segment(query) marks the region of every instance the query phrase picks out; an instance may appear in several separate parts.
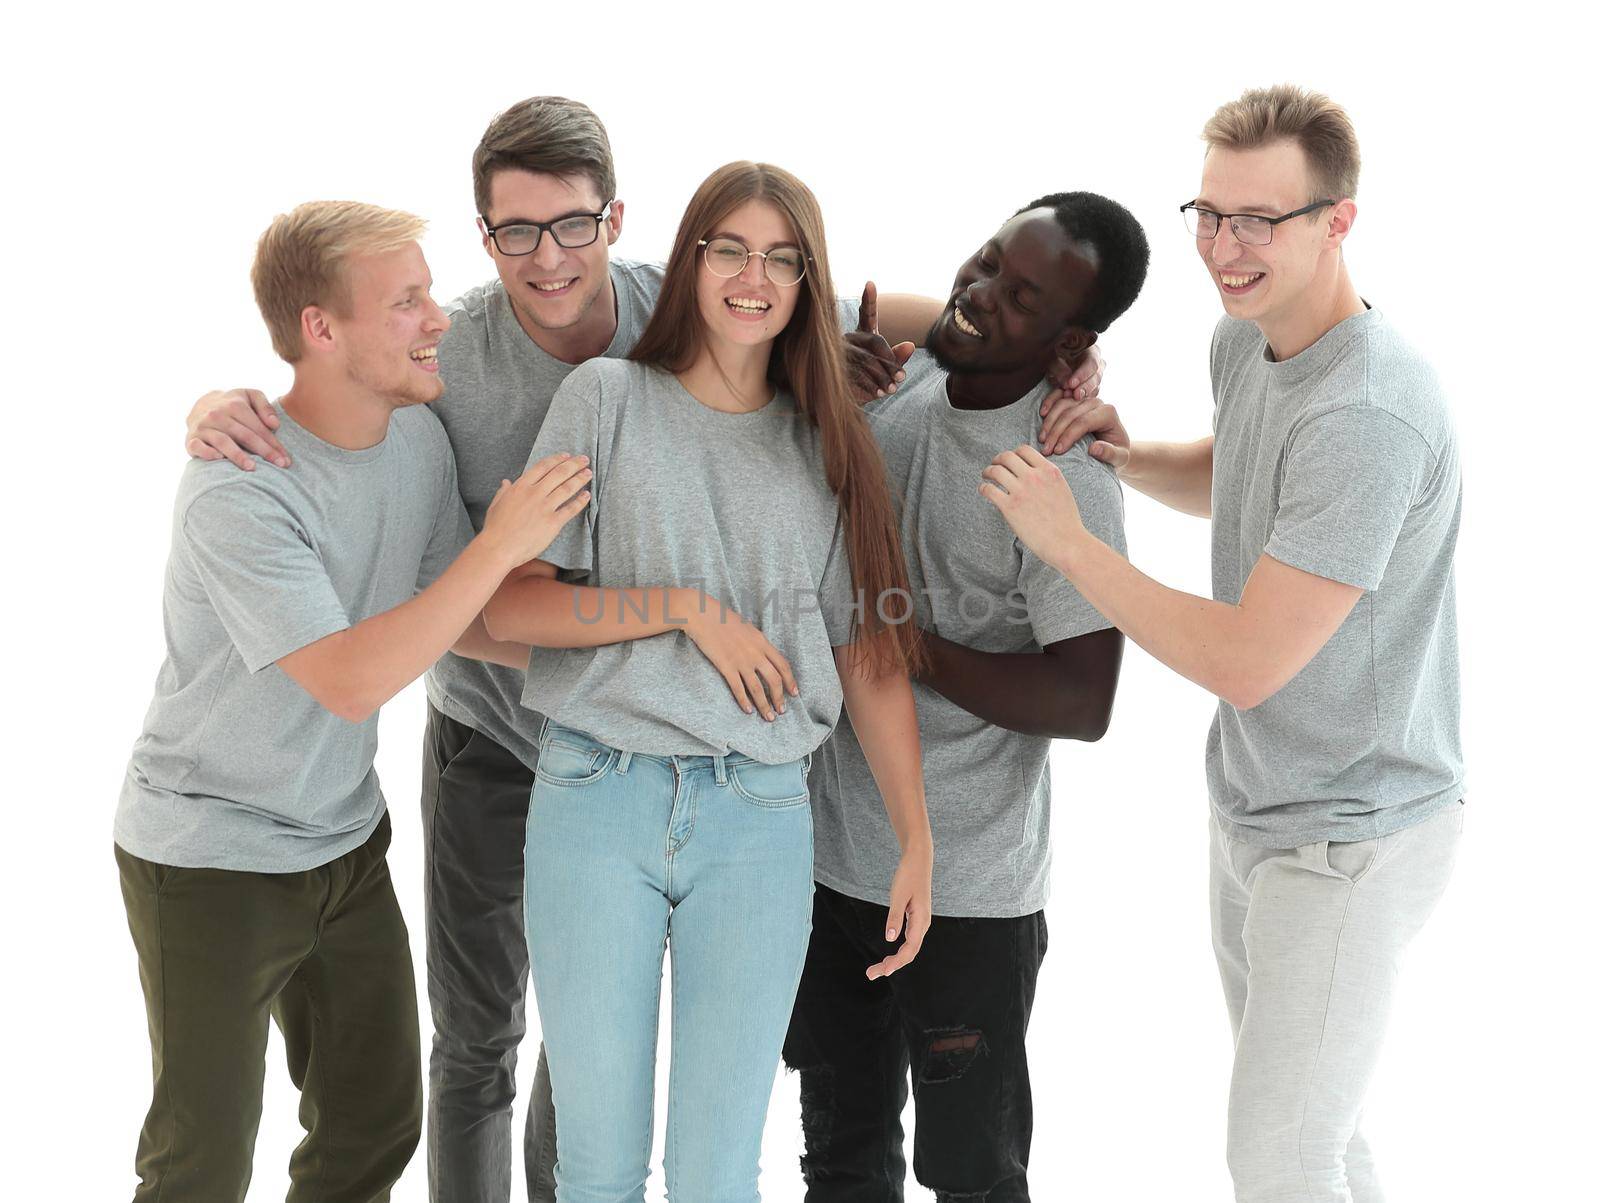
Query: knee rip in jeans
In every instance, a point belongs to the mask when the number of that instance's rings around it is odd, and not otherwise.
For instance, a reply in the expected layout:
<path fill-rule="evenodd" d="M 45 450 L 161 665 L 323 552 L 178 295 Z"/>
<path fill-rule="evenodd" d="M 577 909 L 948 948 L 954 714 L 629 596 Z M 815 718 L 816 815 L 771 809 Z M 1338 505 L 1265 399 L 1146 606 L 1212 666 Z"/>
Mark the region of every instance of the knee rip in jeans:
<path fill-rule="evenodd" d="M 928 1031 L 924 1033 L 928 1041 L 927 1055 L 918 1079 L 926 1085 L 957 1080 L 965 1074 L 976 1059 L 988 1051 L 981 1030 L 966 1028 L 949 1028 Z"/>
<path fill-rule="evenodd" d="M 836 1101 L 835 1071 L 828 1067 L 790 1066 L 801 1071 L 801 1088 L 800 1097 L 802 1125 L 807 1151 L 812 1158 L 825 1156 L 834 1125 Z M 802 1157 L 802 1170 L 807 1169 L 807 1157 Z"/>

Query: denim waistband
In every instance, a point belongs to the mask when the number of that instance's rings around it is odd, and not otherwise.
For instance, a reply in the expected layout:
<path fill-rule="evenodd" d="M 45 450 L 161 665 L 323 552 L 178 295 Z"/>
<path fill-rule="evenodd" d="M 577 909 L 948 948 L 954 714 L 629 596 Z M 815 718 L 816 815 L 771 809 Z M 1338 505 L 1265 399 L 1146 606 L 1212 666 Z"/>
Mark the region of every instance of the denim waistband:
<path fill-rule="evenodd" d="M 610 745 L 583 731 L 565 726 L 546 717 L 537 741 L 542 749 L 546 739 L 558 736 L 569 742 L 578 742 L 593 749 L 616 752 L 619 756 L 618 769 L 624 773 L 634 759 L 644 759 L 663 764 L 675 764 L 681 772 L 697 768 L 711 768 L 721 781 L 726 766 L 757 763 L 753 758 L 733 750 L 723 755 L 685 754 L 663 755 L 635 752 Z M 812 757 L 810 753 L 799 759 L 803 769 L 809 773 Z"/>

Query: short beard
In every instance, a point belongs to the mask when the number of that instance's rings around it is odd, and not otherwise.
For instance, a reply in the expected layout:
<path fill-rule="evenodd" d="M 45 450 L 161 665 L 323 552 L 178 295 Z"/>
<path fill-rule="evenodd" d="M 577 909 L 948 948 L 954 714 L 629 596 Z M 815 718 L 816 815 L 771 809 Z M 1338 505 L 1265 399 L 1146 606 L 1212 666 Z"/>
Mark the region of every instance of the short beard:
<path fill-rule="evenodd" d="M 930 341 L 926 349 L 938 367 L 948 374 L 961 370 L 960 366 L 951 361 L 943 351 L 939 341 Z"/>
<path fill-rule="evenodd" d="M 412 380 L 408 375 L 396 377 L 392 384 L 369 370 L 363 357 L 357 356 L 348 364 L 347 373 L 351 383 L 384 400 L 395 408 L 418 404 L 427 404 L 438 399 L 444 393 L 444 383 L 441 376 L 431 377 L 432 388 L 425 379 Z"/>

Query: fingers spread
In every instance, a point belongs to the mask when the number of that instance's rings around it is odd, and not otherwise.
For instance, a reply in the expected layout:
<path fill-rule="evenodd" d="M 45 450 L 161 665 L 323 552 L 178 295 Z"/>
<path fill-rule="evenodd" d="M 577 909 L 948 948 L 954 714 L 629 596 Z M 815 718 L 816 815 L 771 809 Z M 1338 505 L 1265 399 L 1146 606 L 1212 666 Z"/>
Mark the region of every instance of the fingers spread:
<path fill-rule="evenodd" d="M 726 670 L 720 670 L 736 702 L 744 713 L 749 714 L 753 712 L 753 707 L 750 701 L 749 692 L 740 676 L 736 673 Z"/>
<path fill-rule="evenodd" d="M 762 684 L 761 697 L 768 702 L 778 715 L 785 712 L 786 698 L 782 672 L 774 664 L 764 660 L 756 663 L 753 669 Z"/>
<path fill-rule="evenodd" d="M 790 662 L 779 653 L 774 652 L 775 661 L 780 671 L 783 684 L 791 696 L 798 696 L 799 688 Z"/>
<path fill-rule="evenodd" d="M 773 721 L 775 715 L 764 683 L 756 669 L 752 667 L 743 671 L 741 675 L 747 690 L 747 696 L 753 701 L 755 709 L 768 721 Z"/>

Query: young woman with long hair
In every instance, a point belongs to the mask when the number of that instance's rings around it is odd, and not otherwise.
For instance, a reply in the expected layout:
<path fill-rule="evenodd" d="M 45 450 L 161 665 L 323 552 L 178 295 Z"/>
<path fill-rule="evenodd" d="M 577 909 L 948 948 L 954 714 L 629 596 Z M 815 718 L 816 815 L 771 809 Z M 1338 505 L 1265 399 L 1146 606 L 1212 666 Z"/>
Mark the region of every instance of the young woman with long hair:
<path fill-rule="evenodd" d="M 746 161 L 721 167 L 699 187 L 681 222 L 654 315 L 629 360 L 593 360 L 574 371 L 557 393 L 532 453 L 590 456 L 592 503 L 542 557 L 509 576 L 485 612 L 493 636 L 535 645 L 523 704 L 547 716 L 527 829 L 525 908 L 533 976 L 558 1114 L 558 1197 L 564 1203 L 643 1198 L 649 1163 L 663 945 L 672 946 L 672 1041 L 666 1164 L 668 1196 L 700 1203 L 755 1201 L 762 1127 L 809 936 L 812 892 L 811 822 L 806 781 L 811 752 L 830 735 L 843 703 L 865 749 L 902 847 L 877 978 L 914 958 L 931 916 L 931 848 L 909 671 L 920 657 L 893 505 L 879 449 L 849 387 L 820 210 L 810 191 L 787 171 Z"/>

